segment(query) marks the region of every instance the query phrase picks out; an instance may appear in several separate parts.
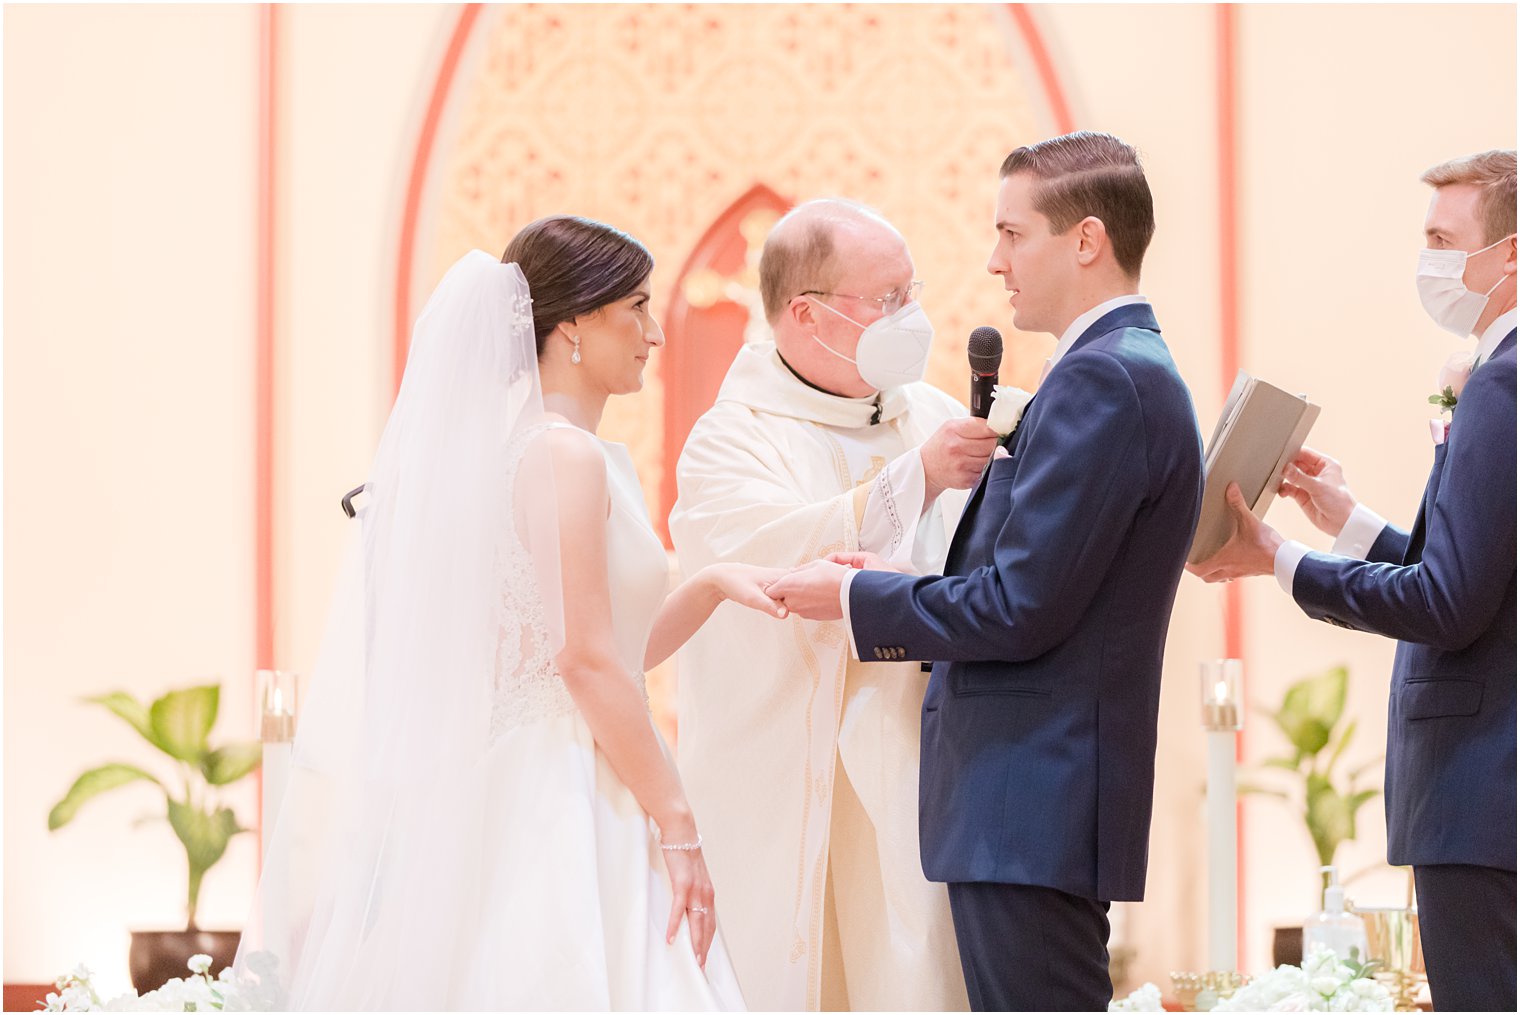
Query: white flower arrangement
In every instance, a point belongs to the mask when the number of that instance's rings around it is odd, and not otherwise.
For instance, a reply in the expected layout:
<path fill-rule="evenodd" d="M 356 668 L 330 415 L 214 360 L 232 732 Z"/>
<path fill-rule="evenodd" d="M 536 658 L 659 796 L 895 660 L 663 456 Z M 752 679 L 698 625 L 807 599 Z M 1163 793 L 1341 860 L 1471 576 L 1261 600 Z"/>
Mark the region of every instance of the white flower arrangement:
<path fill-rule="evenodd" d="M 282 1010 L 274 976 L 275 961 L 272 955 L 261 952 L 249 956 L 249 964 L 257 979 L 236 976 L 231 967 L 225 968 L 216 979 L 210 976 L 211 956 L 203 954 L 192 956 L 188 963 L 191 977 L 171 979 L 156 990 L 140 995 L 130 990 L 103 1003 L 91 981 L 93 973 L 83 965 L 55 981 L 57 992 L 49 993 L 45 1000 L 44 1011 L 191 1011 L 271 1011 Z"/>
<path fill-rule="evenodd" d="M 1394 1010 L 1393 998 L 1385 987 L 1371 978 L 1371 967 L 1356 961 L 1341 961 L 1332 950 L 1317 945 L 1301 966 L 1284 965 L 1255 978 L 1210 1009 L 1217 1012 L 1321 1011 L 1330 1012 L 1377 1012 Z M 1110 1012 L 1162 1011 L 1160 990 L 1153 984 L 1147 983 L 1123 1000 L 1109 1004 Z"/>
<path fill-rule="evenodd" d="M 1123 1000 L 1112 1001 L 1107 1009 L 1111 1012 L 1157 1012 L 1164 1011 L 1160 990 L 1155 984 L 1147 982 Z"/>

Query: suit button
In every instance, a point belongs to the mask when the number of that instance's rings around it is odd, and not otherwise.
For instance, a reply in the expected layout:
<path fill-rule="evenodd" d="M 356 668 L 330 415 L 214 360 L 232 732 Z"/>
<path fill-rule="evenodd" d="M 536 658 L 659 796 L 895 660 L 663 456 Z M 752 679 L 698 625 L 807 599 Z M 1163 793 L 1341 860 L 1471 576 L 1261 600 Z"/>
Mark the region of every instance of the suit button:
<path fill-rule="evenodd" d="M 875 655 L 878 660 L 884 659 L 883 651 L 881 647 L 877 647 L 875 650 Z"/>

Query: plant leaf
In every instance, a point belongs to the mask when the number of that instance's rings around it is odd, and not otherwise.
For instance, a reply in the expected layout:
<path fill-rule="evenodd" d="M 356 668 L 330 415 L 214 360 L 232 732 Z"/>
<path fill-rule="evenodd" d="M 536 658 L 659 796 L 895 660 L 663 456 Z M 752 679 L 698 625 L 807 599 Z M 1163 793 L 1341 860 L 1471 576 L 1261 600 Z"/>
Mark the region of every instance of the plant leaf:
<path fill-rule="evenodd" d="M 221 859 L 231 838 L 241 830 L 232 811 L 227 808 L 220 808 L 213 814 L 171 799 L 168 812 L 170 824 L 185 847 L 192 874 L 203 873 Z"/>
<path fill-rule="evenodd" d="M 1327 774 L 1331 771 L 1346 749 L 1357 727 L 1357 719 L 1353 718 L 1346 726 L 1336 746 L 1332 752 L 1326 767 Z"/>
<path fill-rule="evenodd" d="M 1328 744 L 1332 730 L 1340 719 L 1344 709 L 1348 678 L 1346 667 L 1338 667 L 1319 675 L 1303 679 L 1290 686 L 1285 695 L 1282 708 L 1273 717 L 1300 755 L 1314 756 Z"/>
<path fill-rule="evenodd" d="M 149 710 L 154 742 L 172 757 L 198 765 L 208 749 L 207 738 L 216 719 L 219 703 L 219 685 L 213 684 L 169 692 L 152 703 Z"/>
<path fill-rule="evenodd" d="M 250 741 L 232 744 L 209 752 L 201 760 L 201 769 L 209 784 L 220 786 L 237 781 L 259 767 L 262 760 L 262 743 Z"/>
<path fill-rule="evenodd" d="M 85 772 L 79 776 L 63 798 L 50 811 L 48 821 L 49 831 L 57 830 L 70 822 L 82 805 L 102 793 L 136 781 L 145 780 L 163 787 L 154 776 L 134 766 L 118 763 L 111 763 Z"/>
<path fill-rule="evenodd" d="M 1252 783 L 1238 782 L 1237 787 L 1237 795 L 1241 796 L 1252 795 L 1260 795 L 1271 796 L 1286 800 L 1290 798 L 1285 791 L 1260 786 Z"/>
<path fill-rule="evenodd" d="M 1300 762 L 1291 758 L 1269 758 L 1262 762 L 1262 766 L 1280 768 L 1295 772 L 1299 771 Z"/>
<path fill-rule="evenodd" d="M 148 707 L 129 694 L 118 691 L 103 695 L 85 698 L 86 702 L 101 705 L 131 725 L 138 733 L 151 742 L 153 741 Z"/>

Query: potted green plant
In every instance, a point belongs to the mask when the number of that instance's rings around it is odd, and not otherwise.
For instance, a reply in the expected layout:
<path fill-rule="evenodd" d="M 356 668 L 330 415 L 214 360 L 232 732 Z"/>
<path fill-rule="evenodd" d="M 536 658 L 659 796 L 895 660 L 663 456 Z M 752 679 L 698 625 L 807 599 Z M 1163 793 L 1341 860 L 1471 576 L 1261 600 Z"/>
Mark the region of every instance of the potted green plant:
<path fill-rule="evenodd" d="M 1381 792 L 1374 788 L 1358 789 L 1358 779 L 1381 762 L 1381 756 L 1353 767 L 1342 777 L 1335 772 L 1356 731 L 1356 719 L 1346 719 L 1344 711 L 1349 675 L 1344 665 L 1295 682 L 1286 690 L 1280 707 L 1271 715 L 1293 753 L 1267 759 L 1263 764 L 1264 773 L 1292 772 L 1292 792 L 1270 786 L 1242 785 L 1242 793 L 1259 793 L 1301 803 L 1304 822 L 1322 866 L 1332 865 L 1340 845 L 1356 837 L 1356 816 L 1361 807 Z M 1279 928 L 1274 933 L 1274 965 L 1297 964 L 1301 957 L 1301 927 Z M 1315 909 L 1325 884 L 1316 872 Z"/>
<path fill-rule="evenodd" d="M 254 741 L 237 742 L 213 749 L 207 741 L 219 710 L 219 685 L 212 684 L 171 691 L 146 706 L 122 691 L 84 700 L 102 706 L 129 724 L 150 744 L 170 760 L 179 774 L 173 785 L 137 766 L 115 761 L 83 772 L 48 815 L 49 830 L 56 831 L 69 823 L 82 805 L 106 792 L 137 783 L 150 784 L 163 794 L 166 820 L 185 849 L 188 872 L 187 924 L 183 931 L 132 931 L 130 964 L 133 985 L 140 993 L 155 989 L 171 978 L 182 974 L 190 957 L 201 952 L 212 956 L 215 970 L 232 963 L 240 934 L 235 931 L 206 931 L 198 927 L 196 917 L 201 885 L 205 874 L 222 858 L 232 837 L 245 831 L 230 808 L 221 804 L 219 791 L 252 773 L 261 762 L 261 745 Z"/>

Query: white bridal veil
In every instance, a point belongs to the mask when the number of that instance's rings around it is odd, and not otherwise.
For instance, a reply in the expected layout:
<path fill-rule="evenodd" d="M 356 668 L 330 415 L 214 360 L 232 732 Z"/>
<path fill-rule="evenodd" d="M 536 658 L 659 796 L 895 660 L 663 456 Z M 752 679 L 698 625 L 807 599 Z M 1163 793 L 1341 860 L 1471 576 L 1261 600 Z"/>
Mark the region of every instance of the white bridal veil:
<path fill-rule="evenodd" d="M 288 1009 L 434 1009 L 448 1002 L 460 971 L 468 967 L 483 858 L 484 771 L 495 682 L 523 657 L 563 646 L 553 474 L 544 451 L 531 445 L 525 457 L 509 455 L 514 439 L 540 420 L 543 411 L 528 287 L 519 267 L 474 250 L 449 269 L 416 321 L 405 376 L 370 470 L 366 493 L 295 742 L 289 790 L 275 821 L 253 912 L 238 955 L 238 973 L 258 977 Z M 508 596 L 508 573 L 532 578 L 514 583 Z"/>

